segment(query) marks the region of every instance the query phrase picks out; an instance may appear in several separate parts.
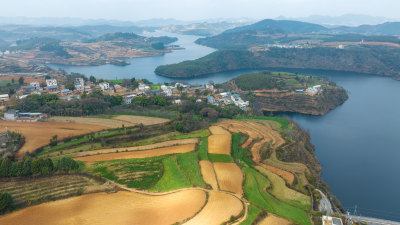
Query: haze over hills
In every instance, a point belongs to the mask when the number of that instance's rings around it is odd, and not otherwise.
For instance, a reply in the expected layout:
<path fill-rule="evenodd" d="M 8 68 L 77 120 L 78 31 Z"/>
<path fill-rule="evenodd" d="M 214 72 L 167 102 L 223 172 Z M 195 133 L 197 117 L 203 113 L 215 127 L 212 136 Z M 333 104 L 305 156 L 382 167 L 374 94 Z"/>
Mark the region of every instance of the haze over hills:
<path fill-rule="evenodd" d="M 364 15 L 358 14 L 343 14 L 345 15 L 337 16 L 312 15 L 307 17 L 288 17 L 282 16 L 275 18 L 278 20 L 293 20 L 305 22 L 314 23 L 327 26 L 358 26 L 367 24 L 370 25 L 375 25 L 387 22 L 391 22 L 400 21 L 400 19 L 388 18 L 384 17 Z"/>

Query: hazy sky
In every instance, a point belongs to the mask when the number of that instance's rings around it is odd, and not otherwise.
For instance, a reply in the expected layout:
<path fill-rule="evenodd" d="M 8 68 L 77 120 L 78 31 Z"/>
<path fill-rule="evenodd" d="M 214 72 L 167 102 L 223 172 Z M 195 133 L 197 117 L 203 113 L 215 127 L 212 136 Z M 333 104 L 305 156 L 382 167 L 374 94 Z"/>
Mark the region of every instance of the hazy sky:
<path fill-rule="evenodd" d="M 400 0 L 0 0 L 1 11 L 0 16 L 52 17 L 67 17 L 98 18 L 128 20 L 132 21 L 153 18 L 174 18 L 186 20 L 191 20 L 211 18 L 238 18 L 245 17 L 257 19 L 262 18 L 274 18 L 282 15 L 288 17 L 300 17 L 312 15 L 327 15 L 332 16 L 346 14 L 363 14 L 393 18 L 400 18 L 399 12 L 400 4 Z"/>

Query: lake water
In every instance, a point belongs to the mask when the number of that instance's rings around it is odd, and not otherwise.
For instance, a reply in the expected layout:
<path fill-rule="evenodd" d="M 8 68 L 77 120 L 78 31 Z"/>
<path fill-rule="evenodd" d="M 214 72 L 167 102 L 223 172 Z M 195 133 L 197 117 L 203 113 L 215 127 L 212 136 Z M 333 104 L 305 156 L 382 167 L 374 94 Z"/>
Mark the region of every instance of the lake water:
<path fill-rule="evenodd" d="M 340 72 L 296 70 L 301 73 L 329 77 L 349 92 L 349 100 L 324 116 L 310 116 L 295 114 L 286 115 L 311 132 L 312 142 L 316 148 L 316 153 L 323 167 L 323 178 L 329 185 L 332 191 L 340 200 L 347 209 L 353 211 L 356 204 L 358 206 L 357 211 L 363 215 L 400 221 L 400 96 L 400 82 L 389 78 Z M 144 58 L 130 59 L 131 65 L 123 67 L 111 65 L 79 67 L 50 65 L 54 68 L 62 68 L 69 72 L 77 72 L 106 79 L 137 78 L 146 78 L 153 82 L 169 82 L 175 79 L 158 76 L 154 73 L 154 69 L 160 65 L 175 63 L 201 57 L 215 50 L 192 43 L 198 38 L 194 36 L 181 35 L 158 32 L 157 35 L 165 35 L 174 36 L 179 38 L 178 44 L 187 49 L 177 50 L 162 56 Z M 212 80 L 217 83 L 229 80 L 243 73 L 252 71 L 236 71 L 210 75 L 184 80 L 192 84 L 202 84 Z"/>
<path fill-rule="evenodd" d="M 375 76 L 350 73 L 321 71 L 299 71 L 300 74 L 323 75 L 328 77 L 347 90 L 350 98 L 342 105 L 324 116 L 311 116 L 296 114 L 285 114 L 304 128 L 310 130 L 312 141 L 316 148 L 316 154 L 323 167 L 323 178 L 329 185 L 332 191 L 340 200 L 345 208 L 353 213 L 355 205 L 357 205 L 357 212 L 363 215 L 400 221 L 400 119 L 399 115 L 400 109 L 400 82 L 392 79 Z"/>
<path fill-rule="evenodd" d="M 132 64 L 125 66 L 106 65 L 98 66 L 68 66 L 49 64 L 49 66 L 54 69 L 63 69 L 68 72 L 75 72 L 84 74 L 87 76 L 93 75 L 97 78 L 107 79 L 138 78 L 145 78 L 152 82 L 157 83 L 176 81 L 184 81 L 193 84 L 202 84 L 207 83 L 211 80 L 217 83 L 224 82 L 246 72 L 253 72 L 256 70 L 250 70 L 226 72 L 194 78 L 184 79 L 169 78 L 157 75 L 153 72 L 157 66 L 162 65 L 177 63 L 187 60 L 191 60 L 199 58 L 215 51 L 215 49 L 195 44 L 194 41 L 199 38 L 198 36 L 182 35 L 160 31 L 147 34 L 153 36 L 161 36 L 165 35 L 179 38 L 177 42 L 173 43 L 185 48 L 184 50 L 175 50 L 171 53 L 166 54 L 161 56 L 126 59 Z"/>

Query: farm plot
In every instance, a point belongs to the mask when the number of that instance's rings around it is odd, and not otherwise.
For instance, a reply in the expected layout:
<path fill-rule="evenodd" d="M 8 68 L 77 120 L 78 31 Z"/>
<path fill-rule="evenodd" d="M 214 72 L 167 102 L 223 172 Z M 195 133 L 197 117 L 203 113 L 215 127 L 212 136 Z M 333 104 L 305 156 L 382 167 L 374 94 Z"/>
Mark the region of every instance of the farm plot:
<path fill-rule="evenodd" d="M 165 123 L 169 121 L 168 119 L 152 117 L 139 116 L 123 115 L 115 116 L 110 118 L 106 118 L 84 117 L 70 117 L 58 116 L 52 117 L 47 120 L 50 122 L 54 122 L 75 123 L 93 125 L 99 125 L 104 126 L 108 128 L 120 128 L 123 126 L 128 127 L 137 125 L 142 123 L 144 125 L 151 125 Z"/>
<path fill-rule="evenodd" d="M 291 189 L 286 186 L 285 182 L 281 177 L 270 171 L 259 166 L 254 167 L 263 174 L 266 175 L 271 183 L 271 187 L 269 190 L 270 193 L 280 200 L 301 209 L 306 210 L 310 209 L 311 205 L 311 197 Z"/>
<path fill-rule="evenodd" d="M 58 135 L 58 140 L 65 138 L 106 129 L 107 127 L 99 125 L 77 124 L 68 123 L 38 122 L 25 123 L 19 122 L 4 121 L 0 121 L 0 129 L 4 131 L 7 126 L 8 130 L 20 133 L 25 136 L 25 142 L 24 146 L 20 149 L 17 155 L 19 157 L 21 157 L 27 152 L 31 153 L 38 148 L 49 143 L 51 138 L 55 135 Z"/>
<path fill-rule="evenodd" d="M 74 158 L 78 161 L 89 162 L 107 161 L 119 159 L 124 159 L 145 158 L 156 157 L 158 156 L 167 155 L 190 152 L 195 150 L 195 144 L 188 144 L 186 145 L 182 145 L 163 148 L 158 148 L 158 149 L 138 151 L 128 152 L 113 153 L 93 155 L 89 156 L 81 157 Z"/>
<path fill-rule="evenodd" d="M 190 182 L 183 172 L 181 171 L 176 163 L 176 159 L 174 156 L 170 156 L 170 157 L 163 159 L 162 164 L 163 162 L 164 172 L 161 178 L 150 190 L 151 191 L 168 191 L 192 186 Z"/>
<path fill-rule="evenodd" d="M 210 127 L 210 131 L 212 132 L 212 135 L 208 137 L 208 153 L 217 154 L 225 154 L 230 155 L 231 149 L 231 134 L 227 131 L 220 127 L 212 126 L 214 127 Z"/>
<path fill-rule="evenodd" d="M 241 195 L 243 194 L 242 183 L 243 185 L 243 174 L 240 168 L 234 163 L 213 163 L 214 168 L 219 186 L 221 190 L 228 191 Z"/>
<path fill-rule="evenodd" d="M 278 217 L 272 214 L 267 214 L 269 215 L 257 224 L 262 225 L 291 225 L 294 223 L 292 222 L 280 217 Z"/>
<path fill-rule="evenodd" d="M 223 223 L 228 221 L 232 216 L 238 216 L 242 212 L 243 208 L 243 204 L 239 199 L 232 195 L 226 193 L 220 192 L 210 191 L 209 194 L 208 201 L 205 207 L 193 218 L 186 223 L 186 225 L 198 225 L 202 224 L 213 225 L 219 225 Z"/>
<path fill-rule="evenodd" d="M 112 194 L 100 193 L 86 195 L 68 199 L 47 203 L 28 208 L 0 217 L 0 224 L 17 225 L 23 224 L 38 225 L 46 224 L 59 225 L 69 225 L 74 224 L 85 225 L 98 224 L 102 225 L 115 224 L 123 225 L 140 224 L 168 225 L 183 221 L 194 216 L 202 207 L 205 203 L 206 199 L 206 192 L 199 190 L 186 190 L 173 193 L 156 196 L 142 194 L 130 192 L 120 192 Z"/>
<path fill-rule="evenodd" d="M 88 163 L 86 166 L 86 170 L 90 173 L 96 175 L 100 175 L 106 178 L 125 185 L 130 188 L 142 189 L 147 189 L 153 186 L 159 179 L 162 175 L 163 165 L 162 161 L 164 157 L 153 157 L 155 158 L 135 159 L 130 159 L 107 161 L 102 162 Z"/>
<path fill-rule="evenodd" d="M 132 151 L 138 151 L 149 150 L 168 147 L 190 144 L 196 144 L 199 142 L 197 138 L 191 138 L 189 139 L 173 140 L 152 144 L 141 146 L 130 147 L 120 148 L 114 148 L 97 150 L 78 152 L 77 151 L 76 156 L 85 156 L 110 153 L 115 153 L 125 151 L 131 152 Z"/>
<path fill-rule="evenodd" d="M 270 186 L 271 184 L 268 179 L 256 171 L 250 168 L 242 168 L 246 175 L 245 178 L 244 189 L 246 197 L 251 203 L 264 209 L 268 212 L 282 217 L 301 225 L 311 225 L 310 220 L 306 212 L 301 209 L 295 207 L 281 201 L 275 198 L 270 194 L 266 191 Z"/>
<path fill-rule="evenodd" d="M 205 182 L 211 186 L 213 190 L 218 190 L 218 184 L 215 172 L 213 166 L 213 165 L 210 161 L 204 160 L 202 160 L 198 163 L 200 164 L 201 172 L 203 178 Z"/>
<path fill-rule="evenodd" d="M 90 190 L 104 190 L 106 187 L 95 181 L 84 176 L 72 175 L 61 175 L 57 176 L 45 177 L 33 179 L 19 179 L 11 181 L 0 182 L 0 192 L 7 192 L 12 195 L 17 205 L 27 205 L 69 197 L 79 195 L 89 191 Z"/>
<path fill-rule="evenodd" d="M 246 134 L 250 137 L 248 140 L 252 139 L 252 145 L 250 149 L 254 162 L 261 165 L 265 168 L 279 175 L 286 180 L 289 184 L 293 184 L 295 177 L 291 170 L 286 169 L 289 167 L 282 168 L 281 163 L 286 164 L 277 160 L 272 160 L 268 159 L 264 165 L 261 161 L 260 151 L 265 144 L 269 145 L 273 148 L 272 156 L 275 156 L 275 149 L 284 143 L 284 141 L 280 135 L 280 134 L 275 131 L 277 124 L 280 126 L 277 122 L 265 120 L 225 120 L 218 124 L 233 132 L 238 132 Z M 250 147 L 250 143 L 245 142 L 244 146 Z M 287 124 L 283 124 L 282 126 L 287 126 Z"/>
<path fill-rule="evenodd" d="M 206 186 L 202 178 L 199 165 L 198 160 L 197 154 L 194 152 L 190 152 L 188 153 L 180 154 L 176 155 L 177 161 L 180 168 L 189 179 L 192 184 L 199 187 L 203 187 L 204 188 Z"/>

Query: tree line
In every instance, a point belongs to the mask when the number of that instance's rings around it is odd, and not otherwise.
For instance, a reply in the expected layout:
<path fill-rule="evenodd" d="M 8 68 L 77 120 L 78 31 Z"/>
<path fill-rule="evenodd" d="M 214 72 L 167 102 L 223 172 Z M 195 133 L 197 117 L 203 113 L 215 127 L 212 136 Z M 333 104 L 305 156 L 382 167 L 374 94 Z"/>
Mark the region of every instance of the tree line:
<path fill-rule="evenodd" d="M 0 160 L 0 178 L 13 177 L 28 177 L 46 175 L 50 175 L 58 172 L 65 173 L 79 170 L 79 164 L 71 158 L 65 157 L 59 159 L 56 163 L 51 159 L 24 157 L 24 159 L 20 161 L 12 161 L 11 159 L 7 158 Z"/>

